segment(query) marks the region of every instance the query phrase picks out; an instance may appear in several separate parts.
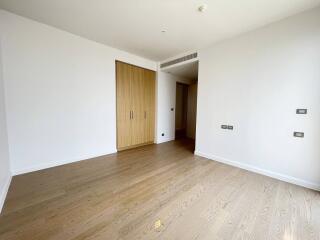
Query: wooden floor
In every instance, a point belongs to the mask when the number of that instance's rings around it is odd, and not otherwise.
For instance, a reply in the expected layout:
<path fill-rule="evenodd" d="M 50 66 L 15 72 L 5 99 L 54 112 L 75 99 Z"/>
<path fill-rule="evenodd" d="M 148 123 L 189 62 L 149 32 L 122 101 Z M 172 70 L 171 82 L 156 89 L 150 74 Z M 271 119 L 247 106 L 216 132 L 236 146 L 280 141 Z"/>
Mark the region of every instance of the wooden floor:
<path fill-rule="evenodd" d="M 116 154 L 14 177 L 10 189 L 0 221 L 0 240 L 14 239 L 33 240 L 46 239 L 55 240 L 84 239 L 97 240 L 122 239 L 134 240 L 138 239 L 185 240 L 191 239 L 206 240 L 222 239 L 229 240 L 233 239 L 256 240 L 263 239 L 300 240 L 320 239 L 320 193 L 310 190 L 195 156 L 192 154 L 193 143 L 186 139 L 158 145 L 146 146 Z"/>

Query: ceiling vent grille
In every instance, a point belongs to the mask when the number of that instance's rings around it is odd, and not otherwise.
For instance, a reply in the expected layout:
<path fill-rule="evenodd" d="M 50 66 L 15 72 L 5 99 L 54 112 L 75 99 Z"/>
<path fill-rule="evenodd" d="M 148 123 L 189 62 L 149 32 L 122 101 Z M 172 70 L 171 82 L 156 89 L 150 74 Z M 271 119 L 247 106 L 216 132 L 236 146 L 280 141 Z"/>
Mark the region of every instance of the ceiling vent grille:
<path fill-rule="evenodd" d="M 173 60 L 172 60 L 168 62 L 162 63 L 160 66 L 160 68 L 164 68 L 175 64 L 183 62 L 189 60 L 196 58 L 197 58 L 197 53 L 194 53 L 189 55 Z"/>

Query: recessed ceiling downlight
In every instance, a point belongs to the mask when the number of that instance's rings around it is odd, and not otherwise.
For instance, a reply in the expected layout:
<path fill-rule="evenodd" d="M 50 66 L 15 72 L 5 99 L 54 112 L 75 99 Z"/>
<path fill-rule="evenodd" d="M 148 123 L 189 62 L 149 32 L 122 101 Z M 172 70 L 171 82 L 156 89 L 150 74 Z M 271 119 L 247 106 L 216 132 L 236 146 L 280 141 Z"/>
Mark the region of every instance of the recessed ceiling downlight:
<path fill-rule="evenodd" d="M 161 33 L 166 33 L 166 30 L 164 28 L 162 31 L 161 29 Z"/>
<path fill-rule="evenodd" d="M 204 4 L 200 6 L 199 5 L 198 10 L 200 12 L 205 12 L 207 10 L 207 6 L 208 5 Z"/>

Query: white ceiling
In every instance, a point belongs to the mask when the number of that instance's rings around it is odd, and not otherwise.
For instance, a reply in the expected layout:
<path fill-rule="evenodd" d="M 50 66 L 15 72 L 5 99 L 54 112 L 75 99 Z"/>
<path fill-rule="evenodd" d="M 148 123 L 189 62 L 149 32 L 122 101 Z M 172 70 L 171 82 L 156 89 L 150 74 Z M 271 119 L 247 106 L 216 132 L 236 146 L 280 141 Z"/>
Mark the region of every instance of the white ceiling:
<path fill-rule="evenodd" d="M 15 13 L 56 27 L 101 43 L 133 53 L 154 60 L 160 61 L 187 51 L 200 49 L 222 40 L 259 27 L 316 6 L 320 4 L 320 0 L 188 0 L 0 0 L 0 7 Z M 208 7 L 206 12 L 201 13 L 196 9 L 205 2 Z M 168 30 L 162 34 L 161 30 Z"/>
<path fill-rule="evenodd" d="M 162 71 L 173 74 L 174 75 L 182 77 L 193 80 L 197 80 L 198 78 L 198 61 L 192 61 L 194 62 L 185 63 L 178 65 L 174 65 L 173 67 L 169 67 Z"/>

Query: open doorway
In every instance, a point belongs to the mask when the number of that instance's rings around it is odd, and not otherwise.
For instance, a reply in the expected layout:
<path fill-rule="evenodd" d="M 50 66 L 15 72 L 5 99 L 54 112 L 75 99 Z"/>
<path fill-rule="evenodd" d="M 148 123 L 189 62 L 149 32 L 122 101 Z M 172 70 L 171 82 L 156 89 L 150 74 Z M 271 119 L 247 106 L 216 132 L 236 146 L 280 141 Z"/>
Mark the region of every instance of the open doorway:
<path fill-rule="evenodd" d="M 176 82 L 176 101 L 175 124 L 175 139 L 186 138 L 195 139 L 196 133 L 196 117 L 197 95 L 197 82 L 193 82 L 189 84 L 182 83 Z"/>
<path fill-rule="evenodd" d="M 177 139 L 187 137 L 187 125 L 188 105 L 188 85 L 186 84 L 177 82 L 176 85 L 176 105 L 175 110 L 176 108 L 175 115 L 175 138 Z"/>
<path fill-rule="evenodd" d="M 167 68 L 165 71 L 175 76 L 176 81 L 175 104 L 175 120 L 174 124 L 175 132 L 175 139 L 179 139 L 186 138 L 195 140 L 196 134 L 196 124 L 197 102 L 197 93 L 198 71 L 198 61 L 193 61 L 191 62 L 183 63 Z"/>

